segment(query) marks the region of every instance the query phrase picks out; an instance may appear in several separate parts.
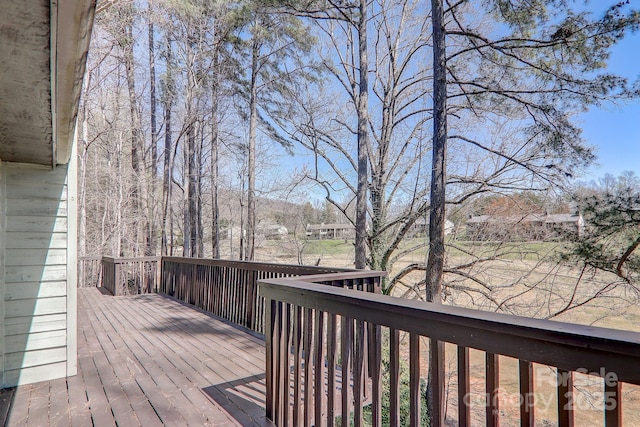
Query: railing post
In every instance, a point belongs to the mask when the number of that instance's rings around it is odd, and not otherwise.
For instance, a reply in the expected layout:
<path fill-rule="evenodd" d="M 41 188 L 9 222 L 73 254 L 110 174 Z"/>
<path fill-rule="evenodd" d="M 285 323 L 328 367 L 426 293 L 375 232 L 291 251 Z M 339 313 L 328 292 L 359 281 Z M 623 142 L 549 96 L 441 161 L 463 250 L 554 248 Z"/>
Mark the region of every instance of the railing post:
<path fill-rule="evenodd" d="M 332 313 L 328 313 L 327 316 L 327 427 L 334 427 L 335 419 L 335 403 L 336 379 L 337 329 L 337 316 Z"/>
<path fill-rule="evenodd" d="M 623 418 L 621 401 L 622 395 L 622 383 L 613 378 L 609 375 L 605 375 L 604 382 L 604 392 L 605 400 L 604 398 L 605 412 L 605 427 L 618 427 L 623 425 Z"/>
<path fill-rule="evenodd" d="M 432 415 L 431 426 L 444 426 L 445 393 L 444 362 L 444 342 L 430 338 L 430 344 L 429 348 L 431 360 L 430 364 L 431 382 L 431 393 Z"/>
<path fill-rule="evenodd" d="M 498 427 L 499 425 L 499 355 L 487 352 L 485 356 L 486 368 L 486 389 L 485 387 L 487 403 L 486 404 L 486 425 L 489 427 Z"/>
<path fill-rule="evenodd" d="M 381 351 L 382 345 L 382 335 L 380 326 L 369 322 L 368 327 L 370 332 L 369 357 L 369 366 L 372 385 L 372 394 L 371 398 L 372 406 L 372 427 L 382 427 L 382 369 L 381 371 L 382 357 Z"/>
<path fill-rule="evenodd" d="M 302 379 L 302 368 L 301 363 L 303 350 L 302 349 L 302 307 L 296 306 L 293 313 L 293 333 L 292 337 L 293 341 L 293 359 L 294 363 L 293 394 L 293 416 L 292 421 L 295 426 L 301 425 L 300 403 L 301 401 Z M 331 381 L 330 376 L 328 381 Z"/>
<path fill-rule="evenodd" d="M 273 340 L 275 321 L 275 300 L 265 298 L 265 331 L 266 353 L 266 367 L 265 371 L 266 383 L 266 417 L 270 420 L 274 421 L 274 374 L 273 369 L 274 363 L 273 344 Z"/>
<path fill-rule="evenodd" d="M 163 274 L 163 257 L 158 255 L 156 263 L 155 277 L 154 288 L 153 292 L 155 293 L 159 293 L 158 291 L 159 289 Z"/>
<path fill-rule="evenodd" d="M 353 338 L 354 343 L 353 348 L 352 377 L 354 404 L 354 426 L 358 427 L 362 426 L 362 416 L 364 381 L 363 375 L 365 351 L 364 350 L 365 325 L 363 321 L 355 320 L 355 324 Z"/>
<path fill-rule="evenodd" d="M 574 414 L 573 399 L 574 395 L 573 384 L 573 372 L 559 369 L 557 371 L 557 393 L 558 403 L 557 401 L 558 409 L 558 425 L 561 427 L 574 427 Z"/>
<path fill-rule="evenodd" d="M 343 316 L 342 315 L 341 336 L 341 379 L 342 389 L 341 402 L 342 406 L 341 410 L 342 424 L 344 426 L 348 426 L 350 417 L 352 401 L 350 394 L 348 385 L 351 381 L 351 375 L 350 373 L 352 365 L 351 355 L 352 353 L 353 326 L 353 319 Z"/>
<path fill-rule="evenodd" d="M 457 346 L 458 372 L 458 423 L 460 427 L 469 427 L 471 424 L 471 414 L 470 407 L 471 403 L 469 398 L 470 388 L 470 369 L 469 348 L 461 346 Z"/>
<path fill-rule="evenodd" d="M 389 417 L 390 419 L 390 427 L 400 427 L 400 337 L 399 330 L 391 328 L 389 332 L 390 339 L 389 370 L 390 403 L 389 401 L 390 411 Z"/>
<path fill-rule="evenodd" d="M 102 262 L 102 269 L 101 287 L 103 287 L 110 291 L 114 295 L 116 295 L 115 285 L 116 281 L 116 276 L 115 263 L 113 258 L 102 257 L 101 264 Z"/>
<path fill-rule="evenodd" d="M 533 363 L 521 360 L 519 362 L 519 379 L 520 397 L 521 401 L 520 406 L 520 419 L 521 427 L 535 427 L 534 407 L 535 403 L 534 396 L 534 387 L 535 383 L 534 378 Z"/>
<path fill-rule="evenodd" d="M 325 379 L 324 358 L 324 342 L 323 338 L 324 332 L 324 314 L 321 310 L 316 310 L 314 324 L 315 329 L 314 336 L 314 362 L 315 368 L 313 389 L 315 402 L 314 409 L 314 416 L 315 426 L 320 426 L 322 423 L 324 396 L 324 390 L 323 388 Z M 356 420 L 356 426 L 358 426 L 357 419 Z"/>
<path fill-rule="evenodd" d="M 115 270 L 114 278 L 115 276 L 114 285 L 114 296 L 116 296 L 123 295 L 122 288 L 123 290 L 122 277 L 122 273 L 121 269 L 120 264 L 117 260 L 114 260 L 114 272 Z"/>
<path fill-rule="evenodd" d="M 410 332 L 409 341 L 409 350 L 410 354 L 409 358 L 410 386 L 410 427 L 419 427 L 420 425 L 421 412 L 420 395 L 420 336 Z"/>

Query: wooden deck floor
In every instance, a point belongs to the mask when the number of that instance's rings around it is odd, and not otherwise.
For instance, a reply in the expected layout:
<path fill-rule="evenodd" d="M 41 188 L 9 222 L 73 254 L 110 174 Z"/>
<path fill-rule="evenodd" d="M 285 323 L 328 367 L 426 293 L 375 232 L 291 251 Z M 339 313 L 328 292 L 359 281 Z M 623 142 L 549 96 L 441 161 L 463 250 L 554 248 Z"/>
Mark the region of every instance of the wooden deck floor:
<path fill-rule="evenodd" d="M 95 288 L 78 289 L 78 376 L 19 387 L 9 396 L 6 391 L 1 398 L 12 400 L 7 422 L 8 426 L 140 426 L 224 426 L 260 426 L 271 425 L 264 417 L 264 341 L 197 310 L 160 295 L 117 297 L 105 295 Z"/>

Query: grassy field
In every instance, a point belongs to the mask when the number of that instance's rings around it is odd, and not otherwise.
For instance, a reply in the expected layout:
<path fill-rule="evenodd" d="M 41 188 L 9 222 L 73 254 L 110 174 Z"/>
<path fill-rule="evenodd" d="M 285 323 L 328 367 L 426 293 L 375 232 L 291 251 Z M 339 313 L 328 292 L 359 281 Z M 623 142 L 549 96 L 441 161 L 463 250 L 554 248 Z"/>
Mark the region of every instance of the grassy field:
<path fill-rule="evenodd" d="M 563 242 L 489 242 L 457 241 L 449 240 L 447 250 L 450 257 L 464 256 L 469 253 L 490 254 L 496 254 L 505 259 L 512 259 L 539 260 L 541 256 L 560 255 L 566 250 Z M 310 256 L 339 255 L 347 256 L 353 254 L 354 246 L 352 241 L 336 240 L 309 240 L 303 241 L 304 255 Z M 423 238 L 405 239 L 400 249 L 419 247 L 406 257 L 415 260 L 424 260 L 427 254 L 427 241 Z"/>
<path fill-rule="evenodd" d="M 614 275 L 601 272 L 582 272 L 576 265 L 558 262 L 566 248 L 563 242 L 484 242 L 450 241 L 447 248 L 446 265 L 452 267 L 477 262 L 471 266 L 466 267 L 464 271 L 484 284 L 485 288 L 477 282 L 455 275 L 448 275 L 446 279 L 453 286 L 446 294 L 448 304 L 494 311 L 497 305 L 488 299 L 480 297 L 479 290 L 497 302 L 504 302 L 499 311 L 531 317 L 545 318 L 563 308 L 572 296 L 576 302 L 584 301 L 599 293 L 598 299 L 558 316 L 557 320 L 640 331 L 640 311 L 637 294 L 633 293 L 629 287 L 619 283 Z M 340 267 L 353 267 L 354 246 L 352 241 L 336 240 L 265 241 L 257 252 L 259 260 L 287 263 L 298 263 L 300 257 L 303 263 Z M 426 260 L 426 243 L 423 238 L 404 241 L 403 248 L 422 246 L 395 263 L 391 275 L 412 263 L 423 264 Z M 407 278 L 407 287 L 421 280 L 423 274 L 419 272 Z M 403 288 L 399 286 L 396 295 L 403 294 Z M 457 291 L 453 288 L 465 288 L 466 291 Z"/>
<path fill-rule="evenodd" d="M 304 255 L 314 256 L 315 255 L 349 255 L 354 253 L 354 245 L 352 241 L 336 240 L 309 240 L 304 243 Z"/>

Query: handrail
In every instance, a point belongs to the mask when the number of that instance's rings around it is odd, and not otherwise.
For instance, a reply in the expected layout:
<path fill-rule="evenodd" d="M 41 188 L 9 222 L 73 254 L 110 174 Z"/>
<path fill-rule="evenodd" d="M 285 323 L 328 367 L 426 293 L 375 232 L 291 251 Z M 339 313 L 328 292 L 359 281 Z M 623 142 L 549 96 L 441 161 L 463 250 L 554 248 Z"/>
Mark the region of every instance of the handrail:
<path fill-rule="evenodd" d="M 357 270 L 330 267 L 293 265 L 246 261 L 173 257 L 162 256 L 158 257 L 119 258 L 104 256 L 99 258 L 101 265 L 99 281 L 91 280 L 92 283 L 99 284 L 114 295 L 122 295 L 151 292 L 164 293 L 262 334 L 264 305 L 257 291 L 257 280 L 264 278 L 291 277 L 300 276 L 319 277 L 318 282 L 328 273 L 351 274 Z M 366 274 L 352 275 L 348 281 L 340 281 L 338 277 L 335 283 L 325 282 L 326 285 L 355 287 L 370 292 L 380 292 L 380 279 L 385 273 L 376 274 L 370 272 Z M 95 262 L 94 258 L 86 257 L 87 261 Z M 369 284 L 366 290 L 363 286 L 365 280 Z"/>
<path fill-rule="evenodd" d="M 333 348 L 352 348 L 342 358 L 352 356 L 351 365 L 347 364 L 352 385 L 351 395 L 344 400 L 353 403 L 353 413 L 342 411 L 342 416 L 355 416 L 354 425 L 361 425 L 361 414 L 356 399 L 363 385 L 355 386 L 356 379 L 362 377 L 363 365 L 369 364 L 373 426 L 380 425 L 381 385 L 380 327 L 389 328 L 390 342 L 390 370 L 398 369 L 399 345 L 397 331 L 407 331 L 410 337 L 409 366 L 411 373 L 411 419 L 418 423 L 421 415 L 420 397 L 420 337 L 430 338 L 431 374 L 437 387 L 432 388 L 437 405 L 433 404 L 434 420 L 431 425 L 443 425 L 442 409 L 445 397 L 438 391 L 444 386 L 436 366 L 443 366 L 444 342 L 458 345 L 458 371 L 464 376 L 458 379 L 460 403 L 469 392 L 469 348 L 486 351 L 487 425 L 498 424 L 499 398 L 497 392 L 499 367 L 498 358 L 502 355 L 517 358 L 520 362 L 520 392 L 527 397 L 533 397 L 532 362 L 557 368 L 561 380 L 558 386 L 558 425 L 570 425 L 572 415 L 573 371 L 604 377 L 605 415 L 608 425 L 622 425 L 621 383 L 640 384 L 640 333 L 486 312 L 323 286 L 308 282 L 305 278 L 291 279 L 266 279 L 259 282 L 260 294 L 265 298 L 267 311 L 267 416 L 279 425 L 286 425 L 295 413 L 295 404 L 291 409 L 289 383 L 303 388 L 302 382 L 289 378 L 290 372 L 298 372 L 304 364 L 288 350 L 289 343 L 299 341 L 299 334 L 292 325 L 302 322 L 296 314 L 300 310 L 309 311 L 306 320 L 314 325 L 296 326 L 309 329 L 315 346 L 307 347 L 316 363 L 309 369 L 320 370 L 313 375 L 327 376 L 327 369 L 337 370 L 328 359 L 327 342 L 333 342 Z M 314 404 L 325 406 L 313 411 L 322 414 L 335 414 L 335 407 L 326 407 L 335 390 L 321 383 L 311 384 Z M 521 425 L 533 425 L 533 400 L 521 401 Z M 363 338 L 363 332 L 377 342 L 368 356 L 361 351 L 357 357 L 353 350 Z M 470 405 L 460 405 L 459 426 L 470 425 Z M 340 317 L 348 333 L 335 334 L 336 316 Z M 398 396 L 398 378 L 392 376 L 390 396 Z M 399 422 L 398 407 L 391 403 L 391 419 Z M 291 322 L 292 312 L 296 320 Z M 312 413 L 303 415 L 313 418 Z"/>
<path fill-rule="evenodd" d="M 270 264 L 257 262 L 167 257 L 161 257 L 160 280 L 156 291 L 166 294 L 261 334 L 264 330 L 264 301 L 258 293 L 258 280 L 270 278 L 303 276 L 315 278 L 319 281 L 329 273 L 341 275 L 351 274 L 350 279 L 340 280 L 336 275 L 336 282 L 322 282 L 326 285 L 346 286 L 369 292 L 380 292 L 380 279 L 385 273 L 373 273 L 363 274 L 355 270 L 310 266 Z"/>
<path fill-rule="evenodd" d="M 161 257 L 157 256 L 135 257 L 121 258 L 105 256 L 102 256 L 101 259 L 118 264 L 124 264 L 134 262 L 150 262 L 148 261 L 154 262 L 159 261 Z"/>
<path fill-rule="evenodd" d="M 173 257 L 163 256 L 162 261 L 178 262 L 186 264 L 204 265 L 215 266 L 241 268 L 245 270 L 252 271 L 274 272 L 281 273 L 286 271 L 290 271 L 297 275 L 317 274 L 354 271 L 354 269 L 319 266 L 310 266 L 291 264 L 280 264 L 251 261 L 229 260 L 205 258 L 193 258 Z"/>
<path fill-rule="evenodd" d="M 265 298 L 291 304 L 299 304 L 304 295 L 304 307 L 344 316 L 468 347 L 475 348 L 528 361 L 549 365 L 568 370 L 588 369 L 595 372 L 603 368 L 608 372 L 619 372 L 618 377 L 624 382 L 640 384 L 640 333 L 540 319 L 536 319 L 404 299 L 384 295 L 355 292 L 349 289 L 331 288 L 295 279 L 273 279 L 260 281 L 260 292 Z M 597 357 L 592 357 L 590 353 L 597 353 Z"/>

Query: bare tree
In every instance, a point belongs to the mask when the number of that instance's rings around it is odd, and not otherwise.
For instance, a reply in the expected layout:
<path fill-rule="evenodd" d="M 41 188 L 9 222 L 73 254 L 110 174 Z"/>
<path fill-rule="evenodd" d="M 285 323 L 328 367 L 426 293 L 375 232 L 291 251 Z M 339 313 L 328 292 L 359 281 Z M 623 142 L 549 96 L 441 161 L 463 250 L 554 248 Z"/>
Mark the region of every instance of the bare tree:
<path fill-rule="evenodd" d="M 287 137 L 311 151 L 316 158 L 309 178 L 321 185 L 330 201 L 359 229 L 364 231 L 367 266 L 389 271 L 398 259 L 422 246 L 403 247 L 404 240 L 411 234 L 417 220 L 423 217 L 428 207 L 424 180 L 420 177 L 425 166 L 422 160 L 430 146 L 424 137 L 426 124 L 430 118 L 430 112 L 422 99 L 428 92 L 427 82 L 430 78 L 426 67 L 420 66 L 421 53 L 426 51 L 429 41 L 427 18 L 420 14 L 419 2 L 402 2 L 356 3 L 333 9 L 307 12 L 316 18 L 320 35 L 332 53 L 323 57 L 323 64 L 327 73 L 344 93 L 339 94 L 326 85 L 310 88 L 308 97 L 299 99 L 299 112 L 294 119 L 280 125 Z M 358 195 L 363 196 L 367 213 L 364 223 L 358 224 Z M 355 201 L 355 215 L 351 215 L 351 203 L 342 204 L 341 199 L 346 191 Z M 361 73 L 366 68 L 359 60 L 373 57 L 371 64 L 366 66 L 367 78 L 363 79 Z M 385 285 L 385 292 L 391 292 L 395 282 L 393 276 Z M 359 8 L 375 8 L 377 13 L 363 12 Z M 362 154 L 367 164 L 366 173 L 360 162 Z M 369 91 L 373 94 L 373 101 L 365 100 Z M 327 98 L 318 98 L 317 93 L 327 93 Z M 367 58 L 360 56 L 366 46 Z M 361 127 L 363 117 L 366 123 L 365 130 Z M 367 36 L 367 28 L 376 30 Z M 374 41 L 367 45 L 366 38 Z M 368 77 L 373 80 L 369 88 Z"/>
<path fill-rule="evenodd" d="M 270 7 L 259 1 L 249 3 L 245 11 L 248 27 L 249 38 L 245 41 L 249 58 L 246 78 L 239 81 L 238 93 L 247 103 L 248 113 L 244 114 L 248 119 L 249 123 L 247 149 L 247 218 L 245 259 L 253 260 L 255 256 L 256 212 L 256 142 L 258 135 L 258 125 L 261 124 L 270 130 L 269 118 L 288 114 L 287 100 L 294 99 L 298 88 L 312 77 L 313 70 L 306 56 L 314 40 L 309 36 L 307 28 L 298 17 L 283 12 L 277 8 Z"/>

